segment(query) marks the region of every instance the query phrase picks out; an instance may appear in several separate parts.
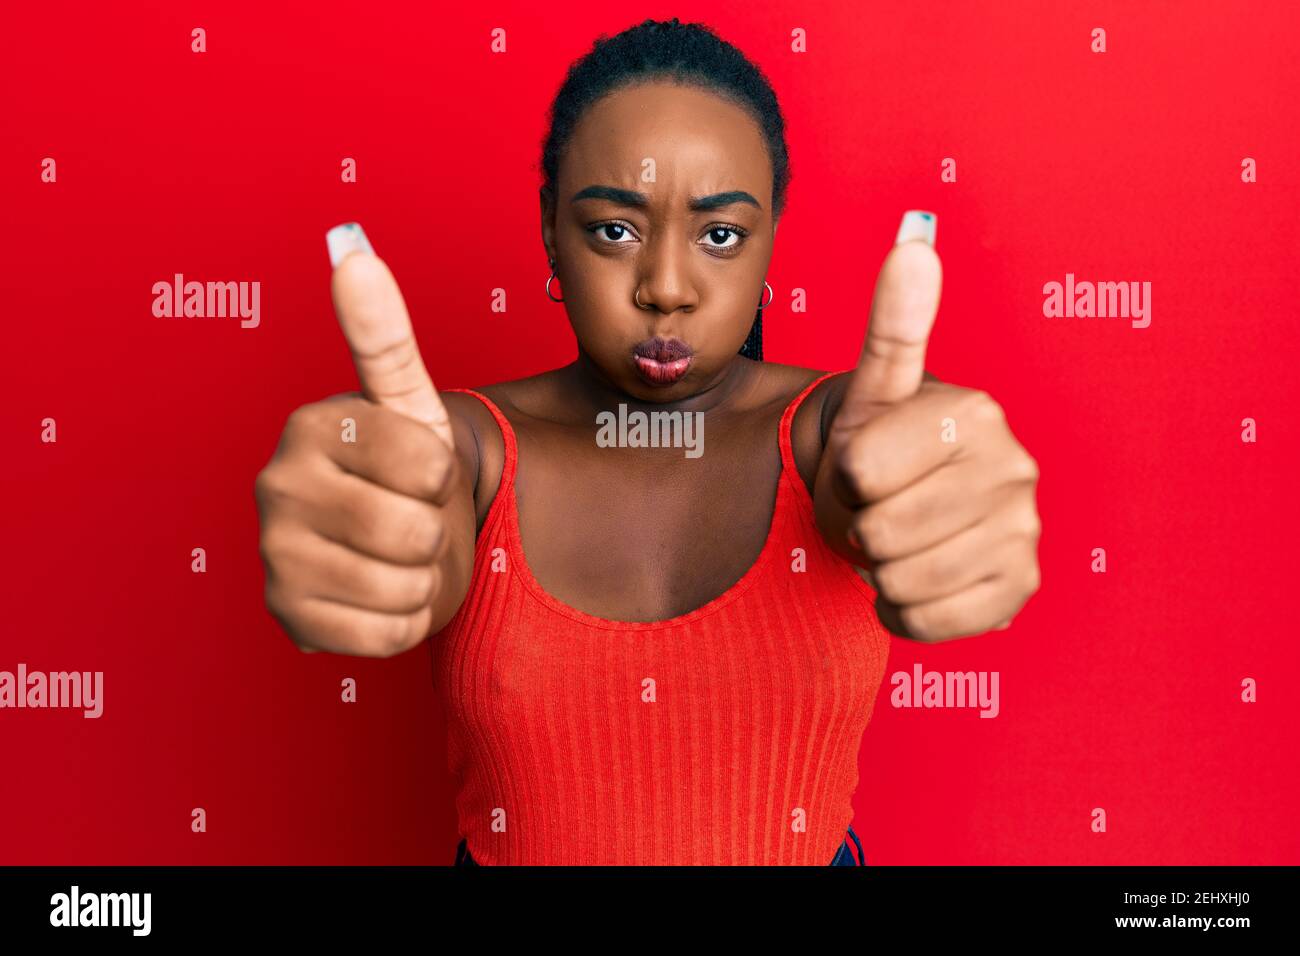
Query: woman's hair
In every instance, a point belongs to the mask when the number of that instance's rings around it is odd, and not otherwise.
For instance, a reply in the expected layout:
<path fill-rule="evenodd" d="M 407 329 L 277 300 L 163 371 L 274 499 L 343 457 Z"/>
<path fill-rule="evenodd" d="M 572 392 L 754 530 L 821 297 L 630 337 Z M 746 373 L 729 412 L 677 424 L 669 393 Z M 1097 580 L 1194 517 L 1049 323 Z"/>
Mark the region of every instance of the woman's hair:
<path fill-rule="evenodd" d="M 699 23 L 682 24 L 675 18 L 667 22 L 648 19 L 613 36 L 599 35 L 590 52 L 572 64 L 550 108 L 550 128 L 544 140 L 542 157 L 543 195 L 554 204 L 560 159 L 582 115 L 594 102 L 615 90 L 642 82 L 667 79 L 721 95 L 747 111 L 761 127 L 773 169 L 773 219 L 781 217 L 790 175 L 783 117 L 774 91 L 762 72 L 736 48 L 719 37 L 708 27 Z M 739 354 L 755 360 L 762 360 L 762 309 L 758 309 L 747 339 Z"/>

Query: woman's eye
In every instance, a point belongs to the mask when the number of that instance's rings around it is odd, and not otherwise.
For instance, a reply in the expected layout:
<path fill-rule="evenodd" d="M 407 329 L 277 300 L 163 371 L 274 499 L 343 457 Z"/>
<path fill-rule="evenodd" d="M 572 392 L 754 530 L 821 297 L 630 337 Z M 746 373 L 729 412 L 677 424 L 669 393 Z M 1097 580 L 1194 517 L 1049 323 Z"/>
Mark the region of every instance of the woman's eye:
<path fill-rule="evenodd" d="M 711 245 L 712 248 L 719 249 L 735 248 L 743 237 L 739 231 L 730 227 L 720 227 L 711 228 L 706 235 L 711 240 L 717 240 L 718 245 Z M 727 238 L 734 238 L 736 242 L 727 242 Z"/>
<path fill-rule="evenodd" d="M 628 228 L 618 223 L 603 223 L 589 228 L 589 232 L 599 235 L 601 239 L 613 244 L 624 244 L 623 239 L 630 238 L 635 242 L 635 237 Z"/>

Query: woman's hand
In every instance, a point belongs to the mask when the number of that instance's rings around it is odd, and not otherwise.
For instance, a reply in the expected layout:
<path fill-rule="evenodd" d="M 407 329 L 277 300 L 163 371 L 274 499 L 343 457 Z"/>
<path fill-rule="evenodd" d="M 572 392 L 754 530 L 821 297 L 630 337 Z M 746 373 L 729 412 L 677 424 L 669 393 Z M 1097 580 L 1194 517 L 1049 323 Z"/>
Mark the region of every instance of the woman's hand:
<path fill-rule="evenodd" d="M 889 253 L 879 275 L 866 339 L 857 368 L 849 376 L 827 434 L 813 495 L 818 524 L 833 549 L 868 572 L 879 597 L 876 610 L 885 627 L 903 637 L 931 643 L 1006 627 L 1041 584 L 1037 548 L 1041 525 L 1036 506 L 1037 464 L 1015 438 L 998 403 L 985 392 L 924 379 L 925 352 L 939 303 L 941 268 L 937 254 L 925 241 L 902 241 Z"/>
<path fill-rule="evenodd" d="M 409 649 L 450 620 L 468 592 L 475 533 L 472 481 L 457 453 L 451 421 L 421 359 L 401 294 L 387 266 L 370 252 L 362 236 L 356 249 L 338 249 L 339 230 L 331 231 L 332 291 L 337 316 L 354 358 L 363 392 L 340 395 L 295 409 L 288 418 L 275 454 L 256 480 L 267 607 L 300 649 L 385 658 Z"/>

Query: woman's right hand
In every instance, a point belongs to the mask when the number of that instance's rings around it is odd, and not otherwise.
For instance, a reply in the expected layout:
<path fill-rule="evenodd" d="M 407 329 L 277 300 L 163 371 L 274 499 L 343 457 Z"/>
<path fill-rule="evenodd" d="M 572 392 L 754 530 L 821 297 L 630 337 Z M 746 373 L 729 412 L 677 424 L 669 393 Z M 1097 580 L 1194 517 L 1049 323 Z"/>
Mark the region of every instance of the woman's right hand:
<path fill-rule="evenodd" d="M 410 649 L 451 620 L 468 591 L 475 538 L 474 477 L 457 451 L 451 420 L 422 361 L 401 292 L 385 263 L 374 255 L 358 225 L 350 224 L 331 230 L 332 294 L 337 317 L 353 356 L 362 389 L 296 408 L 289 416 L 275 452 L 254 483 L 260 522 L 260 551 L 266 570 L 265 600 L 269 610 L 300 649 L 384 658 Z"/>

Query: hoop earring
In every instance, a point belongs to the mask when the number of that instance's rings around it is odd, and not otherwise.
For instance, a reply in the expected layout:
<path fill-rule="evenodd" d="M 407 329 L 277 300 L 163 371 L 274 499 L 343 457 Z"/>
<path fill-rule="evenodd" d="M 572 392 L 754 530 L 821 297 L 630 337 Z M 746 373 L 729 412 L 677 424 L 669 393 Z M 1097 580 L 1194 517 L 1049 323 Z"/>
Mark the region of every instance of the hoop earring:
<path fill-rule="evenodd" d="M 549 264 L 552 271 L 546 282 L 546 294 L 551 301 L 559 303 L 563 302 L 564 298 L 555 298 L 551 292 L 551 283 L 557 276 L 555 270 L 555 260 L 551 257 Z"/>

